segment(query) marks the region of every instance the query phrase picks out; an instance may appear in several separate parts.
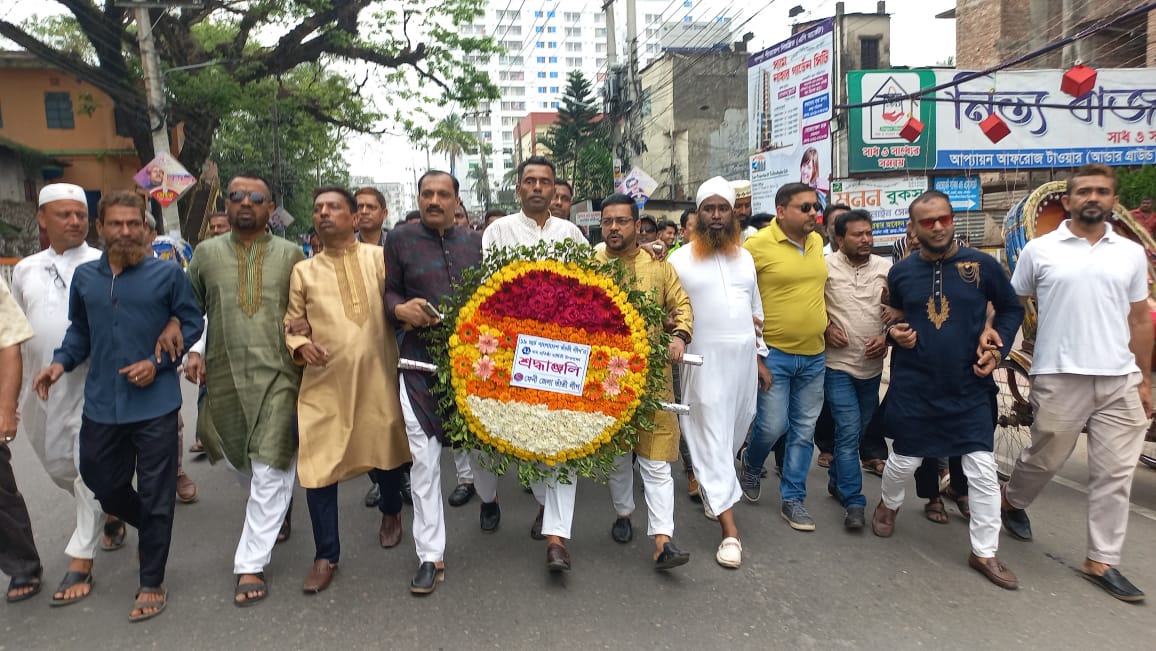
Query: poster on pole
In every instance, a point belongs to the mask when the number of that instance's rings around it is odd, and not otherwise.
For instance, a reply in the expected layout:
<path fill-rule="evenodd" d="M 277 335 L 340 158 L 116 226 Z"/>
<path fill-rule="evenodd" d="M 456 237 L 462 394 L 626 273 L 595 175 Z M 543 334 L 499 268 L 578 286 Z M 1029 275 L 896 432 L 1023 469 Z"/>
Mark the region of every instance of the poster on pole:
<path fill-rule="evenodd" d="M 657 181 L 640 168 L 633 167 L 617 187 L 617 192 L 628 195 L 636 202 L 641 210 L 658 185 Z"/>
<path fill-rule="evenodd" d="M 917 197 L 928 189 L 928 179 L 924 176 L 909 177 L 835 180 L 831 185 L 831 203 L 844 204 L 853 209 L 862 209 L 871 214 L 875 246 L 887 246 L 905 236 L 909 215 L 909 204 Z M 829 232 L 833 233 L 833 227 L 829 227 Z"/>
<path fill-rule="evenodd" d="M 196 179 L 175 159 L 168 152 L 161 152 L 134 175 L 134 181 L 149 193 L 150 197 L 164 207 L 168 207 L 177 200 L 190 188 L 196 184 Z"/>
<path fill-rule="evenodd" d="M 774 196 L 779 187 L 791 182 L 804 182 L 817 190 L 821 202 L 825 203 L 832 165 L 830 123 L 836 81 L 833 76 L 834 47 L 833 18 L 824 20 L 790 38 L 753 55 L 748 60 L 748 118 L 752 203 L 754 212 L 774 212 Z"/>

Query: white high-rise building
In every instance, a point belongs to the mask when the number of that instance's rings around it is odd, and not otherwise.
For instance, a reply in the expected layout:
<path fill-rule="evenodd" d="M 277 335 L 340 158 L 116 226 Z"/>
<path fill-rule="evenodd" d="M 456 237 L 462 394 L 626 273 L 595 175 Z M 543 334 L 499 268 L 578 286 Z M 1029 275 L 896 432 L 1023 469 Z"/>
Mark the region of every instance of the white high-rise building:
<path fill-rule="evenodd" d="M 505 174 L 515 166 L 515 125 L 529 113 L 557 111 L 569 71 L 577 69 L 594 82 L 594 89 L 600 101 L 603 83 L 608 73 L 606 16 L 602 9 L 603 0 L 532 0 L 528 2 L 500 0 L 490 0 L 484 16 L 461 28 L 464 36 L 490 36 L 508 51 L 499 55 L 466 57 L 467 61 L 488 72 L 494 84 L 499 87 L 501 98 L 463 116 L 465 127 L 480 134 L 482 140 L 492 146 L 494 155 L 486 157 L 490 186 L 500 185 Z M 727 21 L 714 2 L 683 0 L 636 0 L 639 69 L 661 54 L 664 23 L 681 23 Z M 614 11 L 618 63 L 628 63 L 626 0 L 615 0 Z M 478 155 L 466 156 L 466 165 L 459 166 L 463 197 L 471 208 L 478 208 L 467 172 L 480 163 Z M 703 43 L 704 48 L 716 45 Z"/>

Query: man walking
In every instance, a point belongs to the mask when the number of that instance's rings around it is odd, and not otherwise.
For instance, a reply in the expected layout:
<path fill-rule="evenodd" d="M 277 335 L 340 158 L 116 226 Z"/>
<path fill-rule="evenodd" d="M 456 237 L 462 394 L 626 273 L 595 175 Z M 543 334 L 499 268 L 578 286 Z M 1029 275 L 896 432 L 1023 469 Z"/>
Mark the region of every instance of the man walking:
<path fill-rule="evenodd" d="M 287 240 L 271 236 L 265 229 L 275 207 L 268 183 L 257 174 L 247 173 L 234 177 L 227 186 L 225 206 L 232 232 L 203 242 L 195 250 L 188 272 L 194 293 L 209 318 L 205 352 L 190 351 L 185 367 L 186 377 L 195 384 L 204 384 L 207 392 L 197 423 L 198 434 L 212 463 L 223 459 L 248 483 L 249 493 L 241 536 L 234 555 L 235 603 L 239 606 L 253 605 L 268 594 L 264 571 L 289 510 L 296 473 L 296 403 L 301 373 L 283 344 L 282 323 L 288 302 L 290 276 L 294 265 L 305 258 L 300 248 Z"/>
<path fill-rule="evenodd" d="M 760 230 L 746 240 L 743 246 L 753 256 L 765 318 L 763 330 L 769 353 L 762 361 L 774 379 L 770 391 L 759 394 L 757 413 L 749 444 L 743 456 L 742 486 L 745 499 L 753 503 L 760 498 L 763 466 L 772 448 L 781 437 L 785 436 L 785 456 L 780 481 L 781 503 L 780 514 L 793 529 L 813 532 L 815 523 L 805 507 L 806 479 L 812 459 L 814 427 L 822 407 L 825 375 L 824 334 L 827 323 L 827 310 L 824 296 L 827 274 L 822 238 L 815 232 L 816 214 L 821 208 L 815 189 L 803 183 L 789 183 L 779 189 L 775 199 L 777 214 L 770 226 Z"/>
<path fill-rule="evenodd" d="M 681 417 L 682 430 L 691 453 L 705 511 L 709 518 L 718 520 L 723 538 L 716 553 L 716 561 L 725 568 L 739 568 L 743 553 L 732 507 L 741 499 L 741 489 L 734 471 L 734 460 L 754 416 L 757 390 L 765 391 L 771 387 L 770 373 L 758 360 L 768 352 L 756 333 L 764 320 L 752 255 L 740 246 L 742 229 L 733 209 L 734 189 L 720 176 L 704 182 L 697 192 L 697 217 L 691 242 L 672 254 L 669 260 L 692 304 L 694 337 L 686 352 L 705 357 L 702 367 L 683 367 L 683 398 L 692 408 L 690 415 Z"/>
<path fill-rule="evenodd" d="M 999 490 L 993 447 L 997 390 L 991 375 L 1009 349 L 1024 313 L 1000 264 L 987 254 L 959 246 L 954 237 L 953 214 L 948 196 L 931 189 L 915 199 L 908 209 L 920 250 L 892 266 L 888 279 L 890 305 L 903 312 L 904 320 L 888 327 L 889 336 L 899 346 L 893 350 L 886 422 L 895 439 L 881 481 L 882 497 L 874 512 L 872 526 L 875 535 L 888 538 L 894 530 L 896 514 L 905 499 L 905 484 L 926 457 L 959 456 L 968 481 L 971 507 L 969 565 L 999 587 L 1011 590 L 1018 588 L 1018 577 L 996 557 L 999 534 Z M 1004 346 L 986 348 L 977 356 L 991 305 L 993 327 Z"/>
<path fill-rule="evenodd" d="M 1147 261 L 1143 248 L 1116 233 L 1107 220 L 1117 202 L 1117 179 L 1111 167 L 1088 164 L 1072 174 L 1062 201 L 1070 217 L 1053 232 L 1030 241 L 1021 253 L 1012 282 L 1021 298 L 1037 297 L 1039 308 L 1039 323 L 1031 371 L 1031 402 L 1036 417 L 1031 428 L 1032 444 L 1021 453 L 1007 485 L 1003 504 L 1005 529 L 1019 540 L 1033 539 L 1026 510 L 1067 460 L 1086 425 L 1089 470 L 1087 552 L 1081 570 L 1082 575 L 1120 601 L 1141 602 L 1145 595 L 1118 571 L 1128 520 L 1133 475 L 1152 413 L 1150 378 L 1154 329 L 1147 305 Z"/>
<path fill-rule="evenodd" d="M 37 375 L 32 385 L 43 401 L 48 399 L 51 386 L 64 375 L 89 360 L 80 439 L 80 473 L 106 512 L 139 529 L 140 587 L 129 619 L 134 622 L 152 618 L 164 611 L 167 595 L 163 587 L 172 529 L 179 449 L 177 438 L 178 414 L 182 399 L 175 363 L 169 356 L 155 357 L 154 343 L 172 316 L 179 320 L 184 341 L 197 341 L 203 330 L 203 317 L 182 268 L 151 256 L 145 237 L 145 204 L 134 192 L 118 191 L 105 194 L 98 206 L 97 227 L 108 248 L 99 260 L 77 267 L 70 290 L 69 327 L 51 365 Z"/>

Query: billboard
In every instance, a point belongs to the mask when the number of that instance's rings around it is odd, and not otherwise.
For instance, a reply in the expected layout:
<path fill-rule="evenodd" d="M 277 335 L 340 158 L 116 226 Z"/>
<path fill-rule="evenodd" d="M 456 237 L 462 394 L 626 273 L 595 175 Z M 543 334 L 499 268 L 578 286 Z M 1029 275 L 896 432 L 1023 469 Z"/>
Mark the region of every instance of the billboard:
<path fill-rule="evenodd" d="M 928 189 L 928 178 L 923 176 L 897 178 L 845 179 L 832 181 L 830 201 L 834 204 L 844 204 L 854 209 L 862 209 L 871 214 L 875 246 L 888 245 L 905 236 L 909 214 L 908 209 L 911 201 Z M 833 233 L 833 227 L 828 226 L 829 232 Z"/>
<path fill-rule="evenodd" d="M 834 19 L 827 19 L 785 40 L 751 56 L 748 60 L 748 145 L 750 152 L 750 179 L 752 183 L 752 203 L 754 212 L 774 212 L 774 196 L 779 187 L 790 182 L 802 181 L 816 188 L 822 201 L 830 187 L 831 155 L 830 122 L 832 115 L 834 45 L 833 34 Z"/>
<path fill-rule="evenodd" d="M 967 73 L 953 70 L 883 71 L 848 72 L 849 102 L 880 100 L 879 106 L 850 109 L 850 173 L 907 169 L 980 170 L 1075 167 L 1090 163 L 1113 165 L 1140 165 L 1156 163 L 1156 69 L 1100 69 L 1095 89 L 1076 99 L 1059 90 L 1064 70 L 1001 71 L 937 91 L 935 102 L 888 102 L 888 78 L 900 94 L 954 82 Z M 993 144 L 977 125 L 994 112 L 1010 127 L 1010 135 Z M 914 144 L 900 138 L 894 127 L 906 123 L 907 115 L 917 115 L 925 124 L 924 132 Z"/>

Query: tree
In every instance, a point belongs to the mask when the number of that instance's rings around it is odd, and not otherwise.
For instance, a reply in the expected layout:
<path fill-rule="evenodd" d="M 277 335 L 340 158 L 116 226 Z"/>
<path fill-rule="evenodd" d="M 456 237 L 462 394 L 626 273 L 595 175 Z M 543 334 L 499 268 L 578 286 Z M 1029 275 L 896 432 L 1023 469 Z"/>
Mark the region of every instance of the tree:
<path fill-rule="evenodd" d="M 463 123 L 459 114 L 454 113 L 447 116 L 437 123 L 430 134 L 432 142 L 432 151 L 436 153 L 445 154 L 449 160 L 451 175 L 456 177 L 456 161 L 469 150 L 476 148 L 477 144 L 477 137 L 465 130 Z"/>
<path fill-rule="evenodd" d="M 600 118 L 591 82 L 579 71 L 573 69 L 568 75 L 566 88 L 561 100 L 557 121 L 540 141 L 549 150 L 557 168 L 557 176 L 570 182 L 573 187 L 575 199 L 584 199 L 603 195 L 612 189 L 613 170 L 609 147 L 609 134 Z"/>
<path fill-rule="evenodd" d="M 490 37 L 462 37 L 460 27 L 483 13 L 486 0 L 349 0 L 325 2 L 314 0 L 204 0 L 200 8 L 149 11 L 162 69 L 184 68 L 166 77 L 168 125 L 182 124 L 185 140 L 178 160 L 195 175 L 199 173 L 223 121 L 269 97 L 264 86 L 275 81 L 280 99 L 295 101 L 294 110 L 317 122 L 359 132 L 372 132 L 383 118 L 390 120 L 420 138 L 429 119 L 428 107 L 454 102 L 467 107 L 499 95 L 485 72 L 463 61 L 463 54 L 489 55 L 499 50 Z M 0 20 L 0 33 L 42 60 L 73 74 L 109 95 L 125 120 L 140 159 L 153 158 L 148 112 L 131 13 L 113 0 L 57 0 L 71 15 L 43 28 Z M 375 106 L 368 82 L 371 77 L 383 86 L 389 97 L 388 107 Z M 288 81 L 299 68 L 312 70 L 316 78 L 305 86 Z M 257 42 L 256 34 L 281 34 L 274 43 Z M 320 85 L 333 92 L 319 96 L 310 92 Z M 357 72 L 337 71 L 336 63 L 342 62 Z"/>

